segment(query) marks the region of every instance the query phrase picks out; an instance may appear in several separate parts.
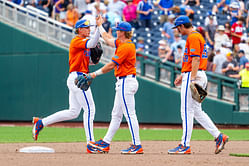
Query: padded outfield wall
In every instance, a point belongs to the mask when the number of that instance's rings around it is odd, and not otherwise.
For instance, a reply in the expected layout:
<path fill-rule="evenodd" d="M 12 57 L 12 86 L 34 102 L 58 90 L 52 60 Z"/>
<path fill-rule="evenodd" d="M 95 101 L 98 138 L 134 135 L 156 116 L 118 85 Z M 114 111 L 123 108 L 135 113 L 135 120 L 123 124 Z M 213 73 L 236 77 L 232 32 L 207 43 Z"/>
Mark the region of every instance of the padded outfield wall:
<path fill-rule="evenodd" d="M 60 110 L 68 109 L 68 90 L 66 85 L 66 81 L 68 74 L 68 51 L 57 46 L 51 44 L 5 24 L 0 23 L 1 36 L 0 41 L 0 73 L 1 77 L 0 86 L 0 101 L 1 105 L 0 118 L 1 121 L 29 121 L 35 116 L 44 117 Z M 139 85 L 139 89 L 136 95 L 136 109 L 139 122 L 144 123 L 181 123 L 180 114 L 180 94 L 179 90 L 169 88 L 154 81 L 149 80 L 145 78 L 138 77 Z M 115 78 L 112 72 L 96 78 L 91 87 L 95 101 L 96 109 L 95 121 L 102 122 L 109 122 L 111 118 L 111 114 L 114 98 Z M 216 123 L 223 124 L 249 124 L 249 117 L 247 113 L 233 112 L 234 108 L 234 104 L 229 103 L 216 99 L 207 98 L 202 105 L 204 109 Z M 102 66 L 100 63 L 90 69 L 92 71 Z M 79 118 L 75 121 L 82 121 L 82 112 Z"/>

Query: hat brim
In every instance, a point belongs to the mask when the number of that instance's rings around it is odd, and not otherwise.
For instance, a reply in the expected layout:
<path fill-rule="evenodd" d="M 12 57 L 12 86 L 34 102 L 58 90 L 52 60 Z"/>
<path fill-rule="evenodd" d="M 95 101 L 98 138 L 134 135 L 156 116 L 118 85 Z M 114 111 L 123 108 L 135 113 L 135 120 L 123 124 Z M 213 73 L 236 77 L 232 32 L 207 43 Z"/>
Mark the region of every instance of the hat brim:
<path fill-rule="evenodd" d="M 179 25 L 172 27 L 172 29 L 176 29 Z"/>
<path fill-rule="evenodd" d="M 119 31 L 120 29 L 116 27 L 112 27 L 113 30 Z"/>
<path fill-rule="evenodd" d="M 112 27 L 113 30 L 120 31 L 124 31 L 128 32 L 132 30 L 127 30 L 121 29 L 118 27 Z"/>

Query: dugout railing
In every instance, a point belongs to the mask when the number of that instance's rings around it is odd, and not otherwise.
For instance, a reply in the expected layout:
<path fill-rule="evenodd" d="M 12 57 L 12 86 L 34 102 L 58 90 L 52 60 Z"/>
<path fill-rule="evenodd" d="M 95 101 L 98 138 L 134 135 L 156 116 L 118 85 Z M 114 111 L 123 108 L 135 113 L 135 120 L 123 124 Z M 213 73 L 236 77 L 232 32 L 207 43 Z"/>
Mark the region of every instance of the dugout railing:
<path fill-rule="evenodd" d="M 27 32 L 35 34 L 35 36 L 42 38 L 50 42 L 53 42 L 62 46 L 67 47 L 68 47 L 71 40 L 74 35 L 74 33 L 73 28 L 65 24 L 59 22 L 49 17 L 47 13 L 35 8 L 31 6 L 22 7 L 22 6 L 16 4 L 6 0 L 0 0 L 0 20 L 2 20 L 14 26 L 22 29 L 26 31 Z"/>
<path fill-rule="evenodd" d="M 232 78 L 227 77 L 223 75 L 217 74 L 210 72 L 206 72 L 208 79 L 208 84 L 207 89 L 209 97 L 213 97 L 235 103 L 235 111 L 244 111 L 249 112 L 249 89 L 245 88 L 240 88 L 240 80 Z M 144 52 L 138 52 L 137 61 L 137 70 L 140 75 L 148 77 L 153 79 L 156 81 L 164 83 L 170 87 L 179 88 L 174 86 L 174 81 L 177 75 L 181 74 L 181 66 L 174 63 L 168 61 L 163 63 L 159 57 L 143 53 Z"/>

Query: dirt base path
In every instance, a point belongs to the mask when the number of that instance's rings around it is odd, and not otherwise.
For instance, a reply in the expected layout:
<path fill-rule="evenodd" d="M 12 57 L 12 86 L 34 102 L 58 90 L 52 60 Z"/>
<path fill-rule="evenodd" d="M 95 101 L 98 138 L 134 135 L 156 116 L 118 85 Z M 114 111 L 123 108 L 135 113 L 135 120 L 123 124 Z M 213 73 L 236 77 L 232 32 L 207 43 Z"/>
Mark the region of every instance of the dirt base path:
<path fill-rule="evenodd" d="M 215 156 L 214 151 L 215 141 L 192 141 L 191 146 L 193 154 L 189 155 L 168 155 L 167 150 L 176 146 L 180 142 L 174 141 L 143 141 L 143 147 L 146 154 L 140 155 L 121 155 L 120 150 L 128 147 L 130 142 L 112 142 L 109 154 L 86 154 L 86 146 L 85 142 L 77 143 L 24 143 L 4 144 L 0 144 L 0 165 L 3 166 L 118 166 L 168 166 L 239 166 L 249 166 L 249 157 L 235 157 L 229 156 L 229 153 L 249 153 L 248 146 L 249 148 L 249 141 L 232 141 L 228 142 L 224 150 L 219 154 Z M 56 153 L 52 154 L 27 154 L 18 152 L 19 149 L 27 146 L 44 146 L 56 149 Z"/>

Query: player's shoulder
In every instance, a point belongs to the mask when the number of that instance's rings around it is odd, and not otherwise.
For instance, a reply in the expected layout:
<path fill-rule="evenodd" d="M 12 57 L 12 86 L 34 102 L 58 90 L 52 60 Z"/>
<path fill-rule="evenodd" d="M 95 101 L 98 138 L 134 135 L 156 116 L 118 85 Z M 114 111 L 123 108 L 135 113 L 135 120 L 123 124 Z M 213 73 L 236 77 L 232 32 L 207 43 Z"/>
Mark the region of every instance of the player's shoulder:
<path fill-rule="evenodd" d="M 204 40 L 203 36 L 199 33 L 199 32 L 195 31 L 188 36 L 188 40 Z"/>

